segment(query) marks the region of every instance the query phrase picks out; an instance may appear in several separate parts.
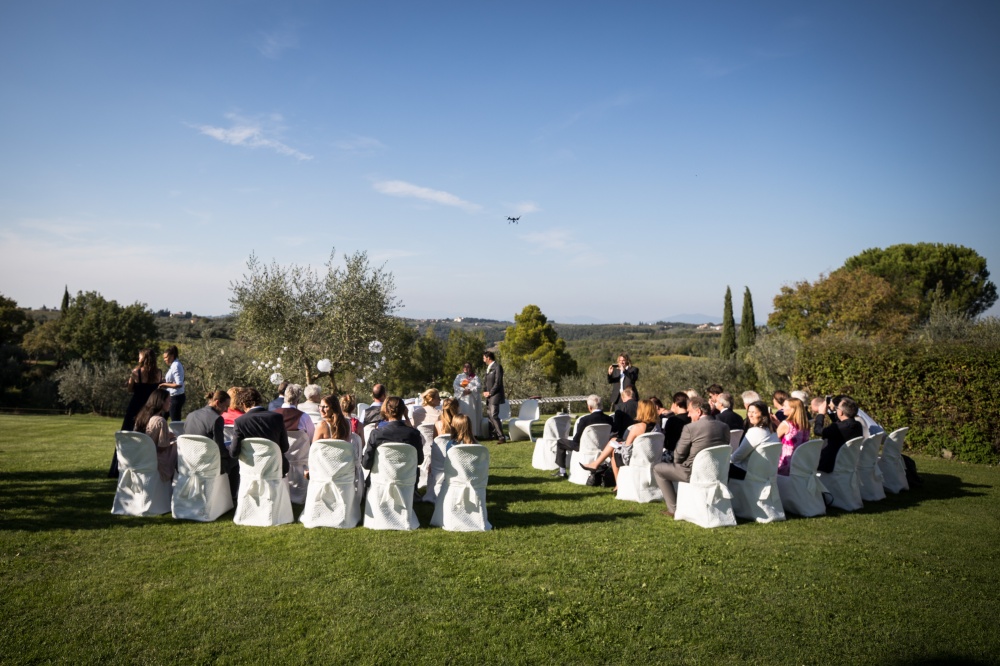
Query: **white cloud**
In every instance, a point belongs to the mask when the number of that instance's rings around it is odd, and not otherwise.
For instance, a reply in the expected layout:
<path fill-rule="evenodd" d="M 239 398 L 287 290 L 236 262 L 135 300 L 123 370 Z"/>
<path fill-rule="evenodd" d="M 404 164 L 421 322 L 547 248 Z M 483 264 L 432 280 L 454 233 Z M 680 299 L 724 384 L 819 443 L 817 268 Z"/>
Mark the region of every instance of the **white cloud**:
<path fill-rule="evenodd" d="M 575 264 L 590 266 L 607 264 L 607 258 L 576 239 L 568 229 L 553 229 L 546 231 L 523 233 L 520 238 L 528 242 L 534 249 L 535 253 L 544 253 L 551 257 L 561 257 Z"/>
<path fill-rule="evenodd" d="M 297 26 L 293 23 L 286 23 L 269 32 L 261 31 L 255 39 L 255 46 L 264 57 L 271 59 L 278 59 L 284 51 L 298 47 L 299 43 L 297 32 Z"/>
<path fill-rule="evenodd" d="M 541 210 L 539 206 L 534 202 L 529 201 L 525 201 L 513 205 L 514 213 L 516 215 L 520 215 L 537 212 Z"/>
<path fill-rule="evenodd" d="M 393 196 L 414 198 L 444 205 L 458 207 L 471 212 L 480 210 L 482 206 L 465 201 L 453 194 L 443 191 L 435 190 L 398 180 L 380 181 L 373 184 L 374 189 L 381 193 Z"/>
<path fill-rule="evenodd" d="M 293 157 L 302 161 L 314 159 L 313 157 L 289 146 L 275 138 L 284 129 L 280 124 L 282 119 L 280 115 L 274 114 L 268 118 L 270 126 L 266 128 L 261 121 L 241 117 L 231 113 L 225 116 L 233 123 L 227 128 L 205 125 L 193 125 L 200 133 L 229 145 L 240 146 L 251 148 L 269 148 L 281 154 Z"/>
<path fill-rule="evenodd" d="M 335 147 L 342 151 L 357 154 L 368 154 L 384 150 L 387 147 L 377 139 L 371 137 L 355 135 L 348 139 L 338 141 L 334 143 Z"/>

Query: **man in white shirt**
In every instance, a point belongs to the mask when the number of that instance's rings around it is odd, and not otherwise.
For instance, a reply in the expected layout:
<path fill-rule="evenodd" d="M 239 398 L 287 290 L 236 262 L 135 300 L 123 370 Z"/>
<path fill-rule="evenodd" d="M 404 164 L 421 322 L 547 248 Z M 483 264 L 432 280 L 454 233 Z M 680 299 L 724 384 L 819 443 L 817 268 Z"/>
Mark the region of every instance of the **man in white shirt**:
<path fill-rule="evenodd" d="M 177 346 L 171 345 L 163 354 L 163 359 L 169 368 L 163 380 L 159 387 L 167 390 L 170 395 L 170 421 L 182 421 L 181 411 L 186 399 L 184 387 L 184 371 L 183 367 L 178 359 L 179 353 Z"/>

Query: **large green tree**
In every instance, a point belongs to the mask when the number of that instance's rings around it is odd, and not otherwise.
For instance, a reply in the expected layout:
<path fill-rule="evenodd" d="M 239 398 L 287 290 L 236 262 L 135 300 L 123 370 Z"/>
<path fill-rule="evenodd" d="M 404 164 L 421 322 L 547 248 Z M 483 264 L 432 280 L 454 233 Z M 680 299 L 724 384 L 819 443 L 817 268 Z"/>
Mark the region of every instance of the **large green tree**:
<path fill-rule="evenodd" d="M 506 329 L 504 340 L 499 345 L 500 354 L 508 365 L 517 366 L 530 359 L 539 363 L 547 380 L 557 384 L 562 377 L 577 373 L 577 364 L 567 351 L 565 341 L 560 337 L 537 305 L 526 305 L 520 314 L 515 315 L 515 324 Z"/>
<path fill-rule="evenodd" d="M 9 345 L 19 345 L 22 341 L 25 333 L 31 329 L 33 322 L 27 316 L 23 309 L 18 306 L 17 302 L 0 294 L 0 346 Z"/>
<path fill-rule="evenodd" d="M 751 292 L 746 286 L 744 295 L 740 327 L 738 341 L 738 346 L 742 353 L 751 348 L 755 344 L 756 336 L 756 328 L 755 317 Z"/>
<path fill-rule="evenodd" d="M 454 327 L 449 333 L 444 364 L 445 378 L 452 378 L 462 371 L 463 364 L 467 362 L 472 364 L 477 373 L 483 368 L 482 357 L 483 352 L 486 348 L 485 334 L 481 331 L 469 332 Z"/>
<path fill-rule="evenodd" d="M 727 285 L 724 301 L 723 326 L 720 341 L 719 352 L 721 359 L 729 359 L 734 357 L 737 347 L 735 329 L 735 322 L 733 312 L 731 288 Z"/>
<path fill-rule="evenodd" d="M 900 301 L 910 308 L 910 314 L 916 314 L 916 323 L 926 322 L 930 315 L 932 305 L 936 300 L 950 310 L 972 318 L 988 310 L 998 299 L 996 284 L 990 281 L 985 259 L 973 249 L 958 245 L 934 243 L 896 244 L 885 249 L 871 248 L 847 260 L 843 267 L 850 271 L 862 269 L 887 281 L 896 293 Z"/>
<path fill-rule="evenodd" d="M 395 286 L 392 274 L 381 267 L 371 267 L 365 252 L 360 251 L 344 257 L 343 265 L 336 265 L 332 251 L 324 275 L 308 266 L 263 264 L 253 254 L 248 261 L 246 274 L 231 285 L 231 301 L 237 324 L 237 335 L 261 361 L 265 360 L 283 376 L 308 383 L 316 381 L 322 373 L 317 367 L 318 360 L 329 359 L 331 368 L 328 372 L 332 389 L 336 390 L 338 381 L 348 374 L 357 377 L 377 375 L 393 352 L 384 346 L 394 331 L 395 319 L 391 314 L 401 305 L 394 295 Z"/>

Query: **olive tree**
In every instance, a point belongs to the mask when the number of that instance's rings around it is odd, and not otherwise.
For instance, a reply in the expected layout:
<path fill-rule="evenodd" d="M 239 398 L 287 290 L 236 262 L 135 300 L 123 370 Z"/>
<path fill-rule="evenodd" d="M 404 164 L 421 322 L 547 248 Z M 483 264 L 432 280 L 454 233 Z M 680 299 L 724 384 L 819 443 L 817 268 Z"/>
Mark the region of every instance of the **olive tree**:
<path fill-rule="evenodd" d="M 385 363 L 382 339 L 392 334 L 394 319 L 391 314 L 401 305 L 394 295 L 395 289 L 393 275 L 382 267 L 372 267 L 364 250 L 345 256 L 342 265 L 335 263 L 335 252 L 331 251 L 324 274 L 309 266 L 264 264 L 253 254 L 248 261 L 246 274 L 231 285 L 231 301 L 237 324 L 237 337 L 246 344 L 251 353 L 260 356 L 257 365 L 266 364 L 267 370 L 308 383 L 316 382 L 323 374 L 329 377 L 331 390 L 337 391 L 338 379 L 349 373 L 356 376 L 364 368 L 377 369 Z M 322 360 L 324 370 L 318 369 L 317 363 Z"/>

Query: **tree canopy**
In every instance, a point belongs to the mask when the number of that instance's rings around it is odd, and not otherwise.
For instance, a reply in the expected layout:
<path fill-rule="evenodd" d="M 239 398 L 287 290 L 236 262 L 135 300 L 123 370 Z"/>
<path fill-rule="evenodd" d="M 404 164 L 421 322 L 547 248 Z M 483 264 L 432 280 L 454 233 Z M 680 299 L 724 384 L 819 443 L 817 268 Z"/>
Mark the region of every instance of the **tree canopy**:
<path fill-rule="evenodd" d="M 745 351 L 754 346 L 756 339 L 756 328 L 755 317 L 751 292 L 746 286 L 744 295 L 739 334 L 738 345 L 740 350 Z"/>
<path fill-rule="evenodd" d="M 932 303 L 936 299 L 951 310 L 972 318 L 988 310 L 998 299 L 996 284 L 990 281 L 985 259 L 973 249 L 958 245 L 934 243 L 896 244 L 885 249 L 875 248 L 868 249 L 846 261 L 843 268 L 851 271 L 862 269 L 887 281 L 896 293 L 901 302 L 912 308 L 918 323 L 926 322 L 930 316 Z"/>
<path fill-rule="evenodd" d="M 731 288 L 727 285 L 724 302 L 723 325 L 719 349 L 720 357 L 724 359 L 729 359 L 734 357 L 737 347 L 735 329 L 735 322 L 733 312 Z"/>
<path fill-rule="evenodd" d="M 499 346 L 500 353 L 508 364 L 516 366 L 530 359 L 539 362 L 548 381 L 558 383 L 562 377 L 577 373 L 577 364 L 566 350 L 566 344 L 537 305 L 526 305 L 520 314 L 515 315 L 515 324 L 506 329 L 505 337 Z"/>

